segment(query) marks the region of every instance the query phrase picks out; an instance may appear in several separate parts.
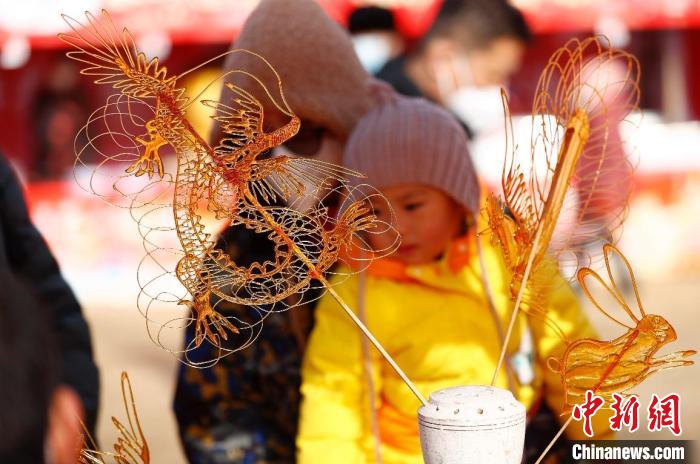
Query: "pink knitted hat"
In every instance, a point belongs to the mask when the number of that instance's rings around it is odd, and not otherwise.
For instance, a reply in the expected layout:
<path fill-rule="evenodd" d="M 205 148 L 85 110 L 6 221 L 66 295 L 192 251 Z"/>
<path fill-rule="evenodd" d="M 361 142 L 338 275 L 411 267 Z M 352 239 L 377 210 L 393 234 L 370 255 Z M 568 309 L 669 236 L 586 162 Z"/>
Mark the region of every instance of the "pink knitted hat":
<path fill-rule="evenodd" d="M 473 213 L 477 213 L 479 206 L 479 187 L 475 170 L 468 151 L 465 131 L 447 111 L 423 99 L 417 98 L 395 97 L 374 108 L 359 121 L 346 144 L 343 163 L 347 167 L 365 174 L 368 178 L 360 180 L 380 189 L 406 183 L 419 183 L 442 190 Z"/>
<path fill-rule="evenodd" d="M 329 17 L 314 0 L 262 0 L 247 20 L 239 36 L 233 44 L 233 48 L 246 49 L 261 55 L 271 63 L 280 76 L 285 97 L 292 110 L 304 121 L 329 130 L 344 141 L 358 120 L 371 107 L 370 77 L 362 67 L 354 51 L 348 33 Z M 276 94 L 277 82 L 263 62 L 247 54 L 236 53 L 228 56 L 224 66 L 225 70 L 240 69 L 251 73 L 262 80 L 271 92 Z M 227 80 L 257 94 L 259 90 L 249 77 L 239 73 L 230 75 Z M 275 109 L 267 99 L 261 99 L 267 113 Z M 223 102 L 231 96 L 224 89 Z"/>

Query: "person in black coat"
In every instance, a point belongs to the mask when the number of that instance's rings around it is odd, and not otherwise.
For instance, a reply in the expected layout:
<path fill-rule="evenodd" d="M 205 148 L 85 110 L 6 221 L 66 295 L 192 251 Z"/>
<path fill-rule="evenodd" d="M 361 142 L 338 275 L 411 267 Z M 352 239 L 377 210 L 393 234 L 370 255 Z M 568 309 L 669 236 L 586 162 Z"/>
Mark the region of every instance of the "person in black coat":
<path fill-rule="evenodd" d="M 30 219 L 21 187 L 17 178 L 4 155 L 0 154 L 0 271 L 8 273 L 26 285 L 37 296 L 41 307 L 50 311 L 49 317 L 60 351 L 60 361 L 61 381 L 75 390 L 81 398 L 85 412 L 86 426 L 91 435 L 94 435 L 99 403 L 99 380 L 98 369 L 94 361 L 90 333 L 79 304 L 74 294 L 62 276 L 58 265 L 42 236 Z"/>
<path fill-rule="evenodd" d="M 32 290 L 18 281 L 8 269 L 0 269 L 0 280 L 3 290 L 0 294 L 0 352 L 5 353 L 0 359 L 0 397 L 3 401 L 3 406 L 0 410 L 0 463 L 17 464 L 75 464 L 79 459 L 83 431 L 81 421 L 83 417 L 81 400 L 72 387 L 59 384 L 59 351 L 56 345 L 56 336 L 49 323 L 50 315 L 37 300 Z"/>
<path fill-rule="evenodd" d="M 521 12 L 506 0 L 445 0 L 429 30 L 411 50 L 389 61 L 375 76 L 390 84 L 398 93 L 413 97 L 424 97 L 450 110 L 462 123 L 471 140 L 485 127 L 490 127 L 493 117 L 502 126 L 503 114 L 499 87 L 506 86 L 511 77 L 519 68 L 527 45 L 532 39 L 531 32 Z"/>

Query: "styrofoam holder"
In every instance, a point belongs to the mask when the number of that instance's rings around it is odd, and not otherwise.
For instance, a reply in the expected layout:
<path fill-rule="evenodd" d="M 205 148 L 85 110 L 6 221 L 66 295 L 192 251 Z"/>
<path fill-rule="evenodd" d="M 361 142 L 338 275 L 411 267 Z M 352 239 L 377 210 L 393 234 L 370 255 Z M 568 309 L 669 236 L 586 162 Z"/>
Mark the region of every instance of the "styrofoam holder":
<path fill-rule="evenodd" d="M 421 445 L 425 464 L 512 464 L 519 464 L 522 458 L 525 433 L 526 410 L 524 406 L 515 399 L 510 391 L 490 386 L 461 386 L 440 390 L 431 394 L 428 405 L 422 406 L 418 412 Z"/>

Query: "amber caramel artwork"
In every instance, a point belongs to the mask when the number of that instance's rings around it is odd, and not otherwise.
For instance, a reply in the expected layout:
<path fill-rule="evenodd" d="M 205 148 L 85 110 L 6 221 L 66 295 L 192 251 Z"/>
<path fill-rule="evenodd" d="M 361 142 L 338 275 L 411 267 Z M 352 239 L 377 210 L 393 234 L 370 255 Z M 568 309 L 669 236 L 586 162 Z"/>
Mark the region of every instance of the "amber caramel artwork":
<path fill-rule="evenodd" d="M 688 357 L 696 354 L 696 350 L 686 350 L 656 357 L 657 351 L 676 340 L 676 332 L 670 323 L 660 315 L 646 313 L 642 304 L 633 271 L 626 257 L 614 245 L 606 244 L 603 252 L 609 283 L 589 268 L 581 268 L 577 274 L 578 281 L 584 293 L 591 303 L 609 319 L 623 328 L 626 332 L 614 340 L 606 341 L 583 339 L 569 342 L 561 359 L 550 358 L 549 367 L 560 375 L 565 394 L 564 412 L 569 412 L 573 406 L 582 402 L 586 391 L 590 390 L 601 396 L 608 402 L 612 402 L 612 394 L 626 392 L 660 370 L 694 364 Z M 611 265 L 611 256 L 618 256 L 630 278 L 635 300 L 632 306 L 626 301 L 614 275 Z M 589 289 L 591 280 L 612 298 L 624 312 L 625 319 L 614 318 L 611 310 L 603 307 Z M 635 303 L 638 313 L 633 309 Z"/>
<path fill-rule="evenodd" d="M 523 309 L 530 315 L 546 319 L 547 294 L 554 276 L 559 272 L 556 262 L 578 267 L 589 265 L 597 261 L 596 244 L 599 240 L 613 240 L 626 214 L 632 167 L 622 149 L 617 127 L 637 106 L 639 99 L 639 64 L 631 54 L 612 48 L 604 37 L 594 37 L 580 41 L 574 38 L 553 54 L 539 79 L 532 107 L 530 145 L 525 151 L 514 144 L 513 129 L 507 98 L 503 92 L 506 129 L 506 152 L 502 175 L 502 197 L 489 195 L 485 212 L 493 240 L 501 251 L 506 265 L 512 274 L 510 292 L 515 304 L 500 360 L 494 378 L 503 361 L 506 346 L 519 310 Z"/>
<path fill-rule="evenodd" d="M 71 49 L 68 56 L 84 65 L 80 72 L 113 89 L 104 106 L 94 112 L 76 139 L 76 176 L 80 185 L 106 201 L 128 209 L 137 224 L 147 253 L 139 268 L 139 308 L 151 324 L 149 309 L 158 302 L 189 309 L 189 316 L 168 321 L 148 333 L 160 345 L 162 331 L 181 328 L 185 324 L 195 324 L 196 334 L 193 344 L 184 348 L 184 361 L 207 366 L 217 359 L 193 362 L 186 357 L 189 351 L 207 342 L 218 348 L 220 357 L 249 346 L 261 331 L 264 319 L 270 312 L 287 310 L 308 300 L 311 287 L 324 291 L 329 287 L 324 275 L 339 258 L 364 262 L 370 251 L 375 257 L 395 250 L 370 250 L 362 234 L 381 232 L 391 225 L 376 221 L 366 202 L 373 194 L 367 186 L 348 188 L 345 179 L 362 175 L 322 161 L 279 154 L 279 147 L 297 133 L 301 122 L 285 101 L 281 80 L 271 65 L 261 56 L 246 50 L 233 50 L 215 59 L 231 53 L 246 53 L 263 62 L 278 86 L 268 89 L 259 78 L 241 69 L 223 73 L 217 81 L 235 73 L 245 74 L 259 84 L 253 91 L 227 82 L 221 102 L 187 98 L 179 79 L 192 70 L 173 76 L 154 58 L 149 60 L 137 48 L 129 31 L 117 28 L 104 10 L 98 17 L 87 12 L 87 24 L 65 17 L 73 32 L 59 36 Z M 216 246 L 217 231 L 210 228 L 204 218 L 244 227 L 267 238 L 274 246 L 274 255 L 268 260 L 241 265 Z M 222 130 L 223 137 L 211 145 L 186 119 L 190 105 L 205 105 Z M 287 119 L 280 128 L 265 130 L 264 98 Z M 171 170 L 164 160 L 164 152 L 176 160 Z M 183 293 L 172 292 L 174 277 L 183 289 Z M 224 312 L 222 306 L 233 306 L 235 310 Z"/>
<path fill-rule="evenodd" d="M 119 435 L 113 446 L 114 452 L 104 452 L 87 449 L 81 450 L 80 464 L 105 464 L 110 461 L 104 459 L 112 458 L 114 464 L 147 464 L 151 463 L 149 448 L 140 424 L 130 380 L 127 372 L 121 372 L 121 386 L 122 396 L 126 417 L 126 424 L 112 415 L 112 422 Z"/>
<path fill-rule="evenodd" d="M 638 287 L 631 265 L 625 256 L 613 244 L 604 244 L 602 253 L 607 273 L 608 283 L 596 272 L 587 267 L 580 268 L 577 273 L 578 283 L 589 301 L 611 321 L 623 328 L 625 332 L 615 339 L 607 341 L 591 339 L 563 340 L 565 350 L 560 358 L 551 357 L 548 361 L 548 368 L 560 376 L 564 392 L 563 414 L 570 416 L 537 460 L 536 464 L 542 462 L 548 452 L 573 419 L 572 411 L 574 407 L 583 403 L 587 391 L 591 391 L 608 403 L 613 403 L 613 394 L 629 394 L 630 390 L 661 370 L 693 365 L 694 361 L 687 358 L 696 354 L 696 350 L 684 350 L 656 357 L 658 351 L 677 339 L 675 329 L 662 315 L 646 314 L 639 294 Z M 635 302 L 629 304 L 616 280 L 612 264 L 613 255 L 620 261 L 631 283 Z M 589 282 L 591 278 L 601 292 L 611 298 L 626 317 L 621 319 L 613 316 L 612 308 L 605 307 L 593 293 Z"/>

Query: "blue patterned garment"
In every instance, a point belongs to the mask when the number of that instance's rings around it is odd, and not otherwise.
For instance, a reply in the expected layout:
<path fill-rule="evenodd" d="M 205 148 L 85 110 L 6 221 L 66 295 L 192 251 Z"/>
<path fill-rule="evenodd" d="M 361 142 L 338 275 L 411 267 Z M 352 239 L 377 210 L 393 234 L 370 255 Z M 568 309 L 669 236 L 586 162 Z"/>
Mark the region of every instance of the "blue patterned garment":
<path fill-rule="evenodd" d="M 258 339 L 252 346 L 221 359 L 215 366 L 208 368 L 197 368 L 181 365 L 179 372 L 174 407 L 182 443 L 190 463 L 205 464 L 292 463 L 295 459 L 295 439 L 298 419 L 300 371 L 304 345 L 312 324 L 312 310 L 306 306 L 284 312 L 272 314 L 265 319 L 264 327 Z M 230 228 L 222 235 L 218 246 L 226 251 L 241 266 L 257 260 L 273 258 L 268 240 L 243 229 Z M 192 362 L 203 362 L 217 356 L 210 344 L 206 343 L 188 355 Z M 216 306 L 220 311 L 242 311 L 246 308 L 221 305 Z M 191 325 L 186 331 L 185 344 L 191 343 L 195 334 Z"/>

